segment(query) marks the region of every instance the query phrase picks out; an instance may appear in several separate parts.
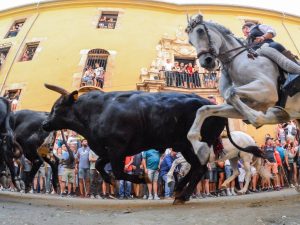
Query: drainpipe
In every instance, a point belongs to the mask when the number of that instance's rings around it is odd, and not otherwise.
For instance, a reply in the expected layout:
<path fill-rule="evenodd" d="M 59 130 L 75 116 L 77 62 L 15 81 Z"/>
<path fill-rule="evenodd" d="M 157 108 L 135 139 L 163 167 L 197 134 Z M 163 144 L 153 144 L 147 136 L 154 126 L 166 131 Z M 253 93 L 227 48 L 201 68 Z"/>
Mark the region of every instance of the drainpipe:
<path fill-rule="evenodd" d="M 300 52 L 291 35 L 289 31 L 284 23 L 284 21 L 285 17 L 286 17 L 284 12 L 281 14 L 283 15 L 282 18 L 282 25 L 287 33 L 296 50 L 297 50 L 298 55 L 300 55 Z"/>
<path fill-rule="evenodd" d="M 30 26 L 25 35 L 25 36 L 20 44 L 16 53 L 13 59 L 5 76 L 2 84 L 0 89 L 0 93 L 2 93 L 4 87 L 8 78 L 10 72 L 12 68 L 12 67 L 17 60 L 17 56 L 18 56 L 28 35 L 36 21 L 39 16 L 39 11 L 36 16 Z M 37 11 L 39 7 L 39 2 L 38 2 L 36 7 Z"/>

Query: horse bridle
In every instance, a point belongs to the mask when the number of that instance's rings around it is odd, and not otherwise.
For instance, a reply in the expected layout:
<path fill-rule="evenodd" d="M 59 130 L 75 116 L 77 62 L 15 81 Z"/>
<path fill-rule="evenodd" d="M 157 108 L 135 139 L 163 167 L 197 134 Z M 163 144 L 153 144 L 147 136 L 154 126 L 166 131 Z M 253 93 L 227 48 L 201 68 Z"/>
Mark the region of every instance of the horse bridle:
<path fill-rule="evenodd" d="M 203 20 L 203 16 L 202 15 L 198 15 L 194 20 L 193 18 L 191 22 L 190 20 L 189 23 L 185 31 L 188 33 L 192 32 L 195 27 L 199 25 L 203 25 L 205 33 L 207 37 L 208 41 L 208 50 L 204 50 L 198 53 L 197 55 L 197 59 L 199 59 L 201 55 L 208 53 L 215 57 L 216 58 L 220 59 L 220 60 L 223 64 L 227 64 L 232 61 L 232 60 L 243 52 L 248 50 L 248 57 L 253 58 L 257 56 L 250 47 L 243 44 L 240 40 L 235 37 L 234 37 L 241 45 L 240 47 L 234 48 L 223 53 L 221 53 L 217 54 L 212 44 L 211 35 L 210 37 L 209 31 L 206 25 Z M 228 57 L 228 53 L 235 52 L 233 51 L 241 50 L 239 49 L 243 49 L 231 57 Z"/>

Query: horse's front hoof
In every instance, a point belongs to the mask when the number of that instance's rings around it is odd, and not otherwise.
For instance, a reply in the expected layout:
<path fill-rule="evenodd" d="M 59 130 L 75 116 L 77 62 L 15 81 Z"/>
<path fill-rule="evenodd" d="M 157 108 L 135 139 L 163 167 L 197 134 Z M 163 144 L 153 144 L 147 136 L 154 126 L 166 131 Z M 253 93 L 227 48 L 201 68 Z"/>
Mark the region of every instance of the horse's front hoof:
<path fill-rule="evenodd" d="M 173 200 L 173 205 L 181 205 L 185 204 L 186 201 L 180 198 L 175 198 L 174 202 Z"/>

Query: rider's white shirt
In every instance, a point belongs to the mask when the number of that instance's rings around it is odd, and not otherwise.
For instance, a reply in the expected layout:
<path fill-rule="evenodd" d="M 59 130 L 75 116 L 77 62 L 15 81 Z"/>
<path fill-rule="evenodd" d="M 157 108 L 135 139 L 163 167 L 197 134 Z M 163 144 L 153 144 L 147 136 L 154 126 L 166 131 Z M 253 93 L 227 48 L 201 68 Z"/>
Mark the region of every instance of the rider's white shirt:
<path fill-rule="evenodd" d="M 259 30 L 264 33 L 272 33 L 274 38 L 276 35 L 276 31 L 270 26 L 264 24 L 260 24 L 262 25 L 259 25 Z M 253 25 L 250 29 L 250 30 L 254 28 L 256 25 Z"/>

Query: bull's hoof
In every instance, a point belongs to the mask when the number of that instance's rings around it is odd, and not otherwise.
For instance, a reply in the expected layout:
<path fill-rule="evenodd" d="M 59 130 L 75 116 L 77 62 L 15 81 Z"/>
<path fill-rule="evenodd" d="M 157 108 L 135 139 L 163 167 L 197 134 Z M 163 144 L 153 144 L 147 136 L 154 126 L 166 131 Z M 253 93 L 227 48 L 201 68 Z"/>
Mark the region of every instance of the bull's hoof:
<path fill-rule="evenodd" d="M 237 194 L 238 195 L 245 195 L 247 193 L 238 191 Z"/>
<path fill-rule="evenodd" d="M 31 190 L 31 186 L 26 186 L 25 189 L 25 193 L 29 193 Z"/>
<path fill-rule="evenodd" d="M 176 198 L 180 198 L 182 195 L 182 191 L 174 191 L 175 200 Z"/>
<path fill-rule="evenodd" d="M 178 198 L 175 198 L 174 202 L 173 200 L 173 205 L 181 205 L 185 204 L 186 201 L 182 199 Z"/>

